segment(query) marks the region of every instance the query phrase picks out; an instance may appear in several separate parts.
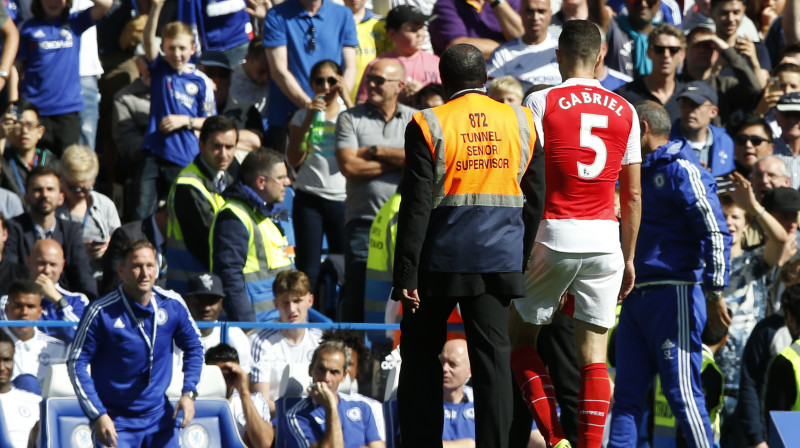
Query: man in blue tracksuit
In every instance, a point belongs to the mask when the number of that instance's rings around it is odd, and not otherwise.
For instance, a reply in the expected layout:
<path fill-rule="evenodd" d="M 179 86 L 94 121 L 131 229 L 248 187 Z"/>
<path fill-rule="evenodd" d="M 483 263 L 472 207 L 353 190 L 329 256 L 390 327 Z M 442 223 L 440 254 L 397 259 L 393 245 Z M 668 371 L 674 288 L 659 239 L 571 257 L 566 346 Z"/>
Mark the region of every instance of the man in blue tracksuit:
<path fill-rule="evenodd" d="M 636 104 L 642 132 L 642 218 L 635 258 L 636 280 L 634 291 L 623 302 L 617 333 L 617 372 L 609 447 L 636 447 L 637 425 L 646 406 L 645 398 L 657 372 L 660 376 L 665 396 L 691 447 L 713 447 L 713 437 L 701 388 L 702 341 L 701 336 L 707 320 L 712 329 L 724 328 L 731 322 L 721 294 L 728 282 L 731 238 L 716 191 L 716 184 L 710 173 L 702 167 L 689 144 L 684 140 L 669 140 L 670 122 L 666 111 L 656 103 L 648 101 Z"/>
<path fill-rule="evenodd" d="M 124 245 L 120 253 L 119 276 L 122 284 L 116 290 L 92 303 L 83 314 L 67 363 L 70 378 L 81 406 L 91 421 L 96 446 L 141 447 L 145 446 L 178 447 L 178 427 L 185 427 L 194 416 L 194 400 L 203 362 L 203 352 L 198 330 L 185 304 L 178 294 L 154 286 L 158 271 L 154 246 L 146 240 L 132 240 Z M 165 394 L 171 380 L 173 360 L 172 349 L 173 343 L 183 351 L 183 394 L 174 410 Z M 183 420 L 179 424 L 175 419 L 179 410 L 183 410 Z M 86 369 L 91 366 L 91 375 Z"/>

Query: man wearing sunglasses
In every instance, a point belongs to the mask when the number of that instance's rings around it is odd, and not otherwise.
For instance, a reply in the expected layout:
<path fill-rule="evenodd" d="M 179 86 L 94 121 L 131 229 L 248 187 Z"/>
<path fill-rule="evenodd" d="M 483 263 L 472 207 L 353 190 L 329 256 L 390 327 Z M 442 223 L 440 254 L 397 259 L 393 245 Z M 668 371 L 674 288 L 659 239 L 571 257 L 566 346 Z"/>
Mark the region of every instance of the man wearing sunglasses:
<path fill-rule="evenodd" d="M 335 148 L 339 169 L 346 179 L 346 220 L 345 285 L 341 306 L 340 320 L 347 322 L 362 322 L 364 318 L 364 292 L 370 227 L 379 210 L 395 192 L 400 181 L 405 155 L 404 145 L 406 125 L 416 110 L 399 103 L 398 97 L 405 85 L 406 75 L 404 68 L 397 59 L 378 59 L 368 70 L 363 79 L 367 87 L 367 102 L 342 112 L 337 120 Z"/>
<path fill-rule="evenodd" d="M 718 127 L 711 124 L 712 119 L 718 115 L 718 97 L 714 87 L 703 81 L 694 81 L 686 85 L 678 95 L 678 101 L 680 109 L 680 119 L 673 123 L 670 138 L 675 139 L 685 138 L 698 157 L 702 166 L 709 170 L 716 179 L 725 176 L 735 169 L 733 141 L 724 128 Z"/>
<path fill-rule="evenodd" d="M 677 94 L 686 86 L 676 78 L 677 70 L 683 61 L 686 41 L 681 30 L 673 25 L 657 25 L 649 35 L 649 43 L 647 49 L 647 55 L 652 61 L 652 71 L 646 75 L 635 76 L 632 82 L 615 91 L 632 104 L 646 100 L 656 101 L 666 109 L 672 121 L 676 120 L 681 116 L 677 101 Z"/>

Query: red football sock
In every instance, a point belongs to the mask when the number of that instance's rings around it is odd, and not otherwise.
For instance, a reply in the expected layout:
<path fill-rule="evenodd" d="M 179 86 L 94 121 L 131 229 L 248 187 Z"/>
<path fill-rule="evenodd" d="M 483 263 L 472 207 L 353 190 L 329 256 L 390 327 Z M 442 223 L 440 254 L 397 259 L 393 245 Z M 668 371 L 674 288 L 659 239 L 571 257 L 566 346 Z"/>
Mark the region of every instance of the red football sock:
<path fill-rule="evenodd" d="M 578 432 L 579 436 L 578 443 L 578 448 L 601 448 L 607 415 L 609 409 L 611 394 L 611 388 L 606 365 L 602 363 L 594 363 L 583 366 L 580 370 L 582 381 L 577 404 L 578 410 Z"/>
<path fill-rule="evenodd" d="M 556 413 L 556 403 L 554 395 L 554 388 L 546 368 L 540 358 L 536 349 L 532 347 L 521 347 L 513 351 L 511 357 L 512 370 L 528 407 L 536 422 L 538 427 L 549 447 L 557 443 L 565 437 Z"/>

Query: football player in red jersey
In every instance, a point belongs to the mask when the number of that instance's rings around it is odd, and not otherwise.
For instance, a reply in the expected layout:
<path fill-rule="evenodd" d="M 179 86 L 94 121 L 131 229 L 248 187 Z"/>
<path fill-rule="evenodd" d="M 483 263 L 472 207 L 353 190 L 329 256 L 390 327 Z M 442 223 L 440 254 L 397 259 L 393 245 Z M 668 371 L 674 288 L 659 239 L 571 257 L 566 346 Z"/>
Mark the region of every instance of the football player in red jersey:
<path fill-rule="evenodd" d="M 633 259 L 641 212 L 640 183 L 640 133 L 638 117 L 633 107 L 621 97 L 604 89 L 594 77 L 594 69 L 604 61 L 600 55 L 601 37 L 597 26 L 586 20 L 573 20 L 564 24 L 556 55 L 564 83 L 529 95 L 523 104 L 532 109 L 538 134 L 544 146 L 546 171 L 545 209 L 526 274 L 526 298 L 515 300 L 517 314 L 508 331 L 513 345 L 512 368 L 528 405 L 548 445 L 559 448 L 570 446 L 557 419 L 552 383 L 535 347 L 541 326 L 550 323 L 563 295 L 568 293 L 581 378 L 578 400 L 578 447 L 600 447 L 611 395 L 606 365 L 607 331 L 615 323 L 615 304 L 630 292 L 634 283 Z M 622 215 L 622 243 L 620 248 L 619 226 L 614 209 L 614 190 L 619 179 Z"/>

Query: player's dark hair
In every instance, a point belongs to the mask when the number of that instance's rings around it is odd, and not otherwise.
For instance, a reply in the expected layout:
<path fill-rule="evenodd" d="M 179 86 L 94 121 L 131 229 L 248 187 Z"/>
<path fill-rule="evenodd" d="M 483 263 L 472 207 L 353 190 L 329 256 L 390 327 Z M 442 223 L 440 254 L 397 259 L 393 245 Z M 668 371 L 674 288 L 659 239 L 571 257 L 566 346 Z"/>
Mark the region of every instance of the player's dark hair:
<path fill-rule="evenodd" d="M 768 123 L 759 115 L 755 113 L 749 113 L 743 117 L 740 121 L 735 122 L 728 130 L 730 136 L 734 137 L 745 128 L 753 126 L 757 126 L 761 127 L 769 143 L 773 143 L 772 131 Z"/>
<path fill-rule="evenodd" d="M 234 362 L 239 363 L 238 353 L 235 348 L 230 345 L 221 342 L 219 345 L 209 348 L 205 355 L 205 364 L 214 364 L 228 362 Z"/>
<path fill-rule="evenodd" d="M 594 66 L 601 48 L 602 40 L 600 32 L 595 24 L 587 20 L 571 20 L 563 24 L 561 34 L 559 38 L 558 48 L 559 52 L 571 61 L 575 61 L 582 66 Z"/>
<path fill-rule="evenodd" d="M 653 101 L 647 100 L 636 103 L 634 106 L 639 118 L 640 128 L 642 131 L 644 128 L 643 123 L 646 121 L 649 125 L 651 130 L 651 134 L 655 136 L 668 137 L 671 129 L 671 124 L 669 116 L 665 109 L 659 104 Z"/>
<path fill-rule="evenodd" d="M 249 45 L 248 43 L 247 55 L 255 59 L 266 59 L 266 54 L 265 50 L 263 46 L 263 39 L 255 38 L 250 41 Z"/>
<path fill-rule="evenodd" d="M 788 54 L 800 54 L 800 42 L 794 42 L 796 43 L 787 44 L 781 48 L 778 54 L 778 61 L 780 61 Z"/>
<path fill-rule="evenodd" d="M 273 149 L 264 147 L 260 147 L 247 155 L 241 165 L 239 173 L 240 178 L 243 183 L 248 186 L 253 186 L 258 176 L 269 176 L 276 165 L 284 162 L 284 156 L 280 153 Z"/>
<path fill-rule="evenodd" d="M 25 279 L 16 279 L 10 286 L 8 290 L 8 294 L 9 300 L 13 297 L 22 294 L 27 295 L 29 294 L 42 295 L 42 289 L 40 285 L 33 280 Z"/>
<path fill-rule="evenodd" d="M 788 286 L 781 295 L 781 305 L 785 312 L 790 313 L 794 318 L 794 319 L 800 323 L 800 284 L 793 284 L 795 285 Z"/>
<path fill-rule="evenodd" d="M 199 141 L 205 144 L 210 136 L 220 132 L 225 133 L 231 130 L 236 131 L 236 139 L 238 143 L 239 132 L 234 122 L 229 118 L 223 115 L 218 115 L 207 118 L 204 122 L 199 135 Z"/>
<path fill-rule="evenodd" d="M 130 240 L 124 243 L 119 253 L 119 259 L 123 264 L 128 256 L 132 253 L 140 249 L 144 248 L 148 248 L 152 250 L 156 254 L 156 250 L 154 246 L 150 241 L 143 239 L 133 239 L 135 240 Z"/>
<path fill-rule="evenodd" d="M 356 352 L 358 356 L 358 372 L 365 372 L 367 368 L 370 357 L 369 349 L 364 345 L 364 335 L 350 329 L 340 329 L 335 331 L 326 330 L 321 337 L 321 341 L 336 340 L 343 342 L 346 347 Z"/>
<path fill-rule="evenodd" d="M 421 104 L 423 99 L 432 96 L 439 95 L 444 101 L 444 91 L 441 84 L 435 83 L 430 83 L 418 91 L 416 97 L 418 104 Z"/>
<path fill-rule="evenodd" d="M 714 31 L 706 24 L 702 24 L 694 27 L 690 30 L 688 34 L 686 34 L 686 38 L 687 42 L 692 40 L 695 36 L 702 35 L 702 36 L 709 35 L 713 35 Z"/>
<path fill-rule="evenodd" d="M 335 352 L 341 352 L 344 358 L 344 369 L 346 369 L 350 361 L 350 356 L 343 341 L 339 340 L 329 340 L 320 343 L 313 353 L 310 365 L 310 369 L 312 370 L 321 352 L 325 351 L 330 353 Z"/>
<path fill-rule="evenodd" d="M 4 331 L 0 331 L 0 343 L 8 343 L 12 346 L 12 350 L 14 349 L 14 345 L 13 341 L 9 335 L 5 332 Z"/>
<path fill-rule="evenodd" d="M 31 13 L 33 17 L 39 20 L 45 20 L 47 19 L 42 1 L 43 0 L 34 0 L 31 4 Z M 68 19 L 70 14 L 71 9 L 73 4 L 73 0 L 67 0 L 61 13 L 61 19 Z"/>
<path fill-rule="evenodd" d="M 57 180 L 60 180 L 60 174 L 55 164 L 39 166 L 32 170 L 28 176 L 26 183 L 26 187 L 30 191 L 30 186 L 34 179 L 39 177 L 46 176 L 55 176 Z M 60 182 L 57 182 L 57 186 L 60 191 Z"/>
<path fill-rule="evenodd" d="M 736 1 L 741 2 L 745 7 L 747 4 L 747 0 L 711 0 L 710 8 L 712 9 L 716 7 L 717 5 L 731 2 Z"/>
<path fill-rule="evenodd" d="M 725 338 L 728 333 L 728 329 L 724 327 L 720 329 L 713 330 L 707 323 L 701 337 L 702 343 L 711 346 L 715 345 L 719 343 Z"/>
<path fill-rule="evenodd" d="M 448 48 L 441 56 L 439 63 L 440 76 L 444 87 L 447 92 L 455 93 L 461 90 L 473 88 L 480 88 L 484 86 L 487 80 L 486 63 L 482 52 L 474 46 L 469 44 L 457 44 Z"/>
<path fill-rule="evenodd" d="M 796 73 L 800 73 L 800 65 L 792 63 L 781 63 L 774 67 L 772 72 L 773 76 L 777 76 L 778 74 L 783 72 Z"/>
<path fill-rule="evenodd" d="M 30 110 L 37 114 L 37 120 L 40 114 L 38 108 L 34 104 L 27 100 L 21 98 L 15 101 L 11 102 L 11 105 L 16 106 L 20 115 L 25 111 Z"/>

